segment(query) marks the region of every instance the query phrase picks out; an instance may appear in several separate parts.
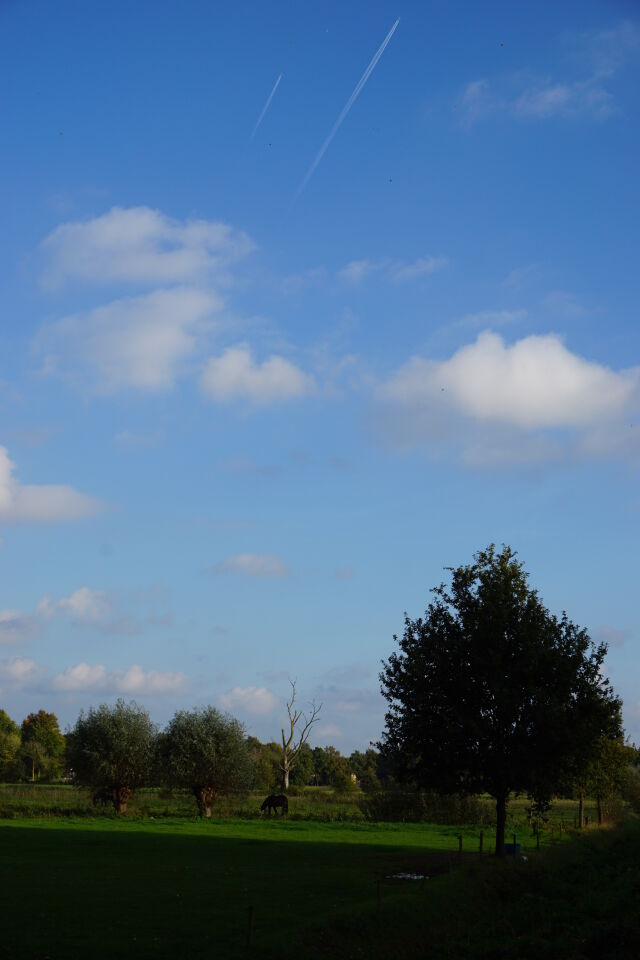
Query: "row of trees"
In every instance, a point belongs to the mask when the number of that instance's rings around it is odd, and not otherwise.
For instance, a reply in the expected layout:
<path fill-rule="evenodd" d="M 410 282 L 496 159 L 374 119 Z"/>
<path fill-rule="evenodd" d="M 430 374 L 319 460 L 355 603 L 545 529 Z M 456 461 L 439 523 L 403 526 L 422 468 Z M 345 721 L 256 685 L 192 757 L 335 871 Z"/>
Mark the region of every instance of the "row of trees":
<path fill-rule="evenodd" d="M 253 788 L 271 791 L 282 782 L 282 746 L 275 742 L 263 744 L 254 737 L 246 737 L 242 723 L 212 707 L 177 712 L 164 730 L 159 733 L 146 710 L 135 703 L 119 700 L 113 707 L 105 704 L 80 715 L 73 730 L 67 734 L 67 758 L 75 781 L 90 787 L 103 799 L 110 799 L 119 813 L 125 813 L 132 793 L 137 787 L 148 784 L 162 784 L 189 790 L 194 796 L 201 816 L 210 817 L 216 796 Z M 311 748 L 304 740 L 296 750 L 295 762 L 289 766 L 290 786 L 325 785 L 341 790 L 354 788 L 358 779 L 371 790 L 378 784 L 379 755 L 373 750 L 345 757 L 333 746 Z"/>
<path fill-rule="evenodd" d="M 41 711 L 26 718 L 21 727 L 0 709 L 0 779 L 6 781 L 24 780 L 45 781 L 65 777 L 91 788 L 99 798 L 111 801 L 119 812 L 125 812 L 131 794 L 138 786 L 168 784 L 192 790 L 201 813 L 208 816 L 216 795 L 251 788 L 270 792 L 283 787 L 283 745 L 277 742 L 261 743 L 256 737 L 247 737 L 239 721 L 210 707 L 178 712 L 164 731 L 158 731 L 147 711 L 134 702 L 118 701 L 115 706 L 103 705 L 80 715 L 73 729 L 63 736 L 55 714 Z M 345 757 L 333 746 L 311 748 L 304 737 L 304 727 L 294 739 L 295 753 L 289 754 L 288 783 L 293 788 L 309 785 L 329 786 L 341 791 L 354 788 L 356 781 L 369 790 L 379 786 L 380 755 L 374 750 Z"/>

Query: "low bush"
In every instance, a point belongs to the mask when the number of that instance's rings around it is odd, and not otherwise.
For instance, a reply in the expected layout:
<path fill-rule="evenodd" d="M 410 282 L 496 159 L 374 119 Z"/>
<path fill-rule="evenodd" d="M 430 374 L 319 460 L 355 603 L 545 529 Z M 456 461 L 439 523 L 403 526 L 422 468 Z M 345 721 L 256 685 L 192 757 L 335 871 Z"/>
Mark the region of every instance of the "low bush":
<path fill-rule="evenodd" d="M 459 825 L 468 824 L 484 826 L 495 823 L 495 810 L 492 802 L 476 797 L 444 796 L 428 791 L 410 791 L 395 787 L 385 790 L 363 795 L 360 800 L 360 808 L 366 820 L 372 821 L 405 822 L 430 822 L 448 825 Z"/>

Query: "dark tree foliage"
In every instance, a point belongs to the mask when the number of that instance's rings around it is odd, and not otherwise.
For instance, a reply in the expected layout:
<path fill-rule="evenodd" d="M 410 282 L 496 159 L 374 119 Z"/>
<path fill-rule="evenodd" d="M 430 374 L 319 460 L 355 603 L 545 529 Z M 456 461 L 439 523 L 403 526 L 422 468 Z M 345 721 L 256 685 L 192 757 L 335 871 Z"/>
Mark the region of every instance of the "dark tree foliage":
<path fill-rule="evenodd" d="M 360 751 L 355 751 L 350 755 L 349 762 L 351 771 L 356 775 L 359 785 L 364 792 L 369 793 L 380 789 L 380 771 L 379 767 L 380 755 L 376 750 L 369 748 L 364 753 Z"/>
<path fill-rule="evenodd" d="M 354 785 L 351 779 L 351 770 L 349 762 L 334 746 L 328 745 L 323 748 L 319 747 L 313 749 L 313 757 L 316 780 L 319 785 L 330 786 L 339 791 L 351 790 Z"/>
<path fill-rule="evenodd" d="M 280 786 L 281 776 L 281 760 L 282 748 L 277 742 L 261 743 L 258 738 L 249 735 L 247 742 L 253 767 L 253 786 L 256 790 L 271 793 L 277 792 Z"/>
<path fill-rule="evenodd" d="M 250 749 L 247 743 L 243 726 L 231 716 L 222 714 L 213 707 L 204 707 L 188 711 L 180 711 L 175 714 L 159 741 L 162 768 L 169 783 L 189 789 L 194 795 L 201 816 L 210 817 L 213 803 L 218 794 L 245 790 L 250 786 L 253 772 Z"/>
<path fill-rule="evenodd" d="M 88 713 L 81 712 L 74 728 L 68 735 L 68 757 L 71 769 L 78 783 L 91 787 L 102 797 L 109 796 L 117 813 L 126 814 L 128 801 L 134 790 L 150 781 L 155 748 L 156 730 L 147 710 L 132 701 L 127 703 L 120 698 L 113 707 L 105 703 L 96 708 L 90 708 Z"/>
<path fill-rule="evenodd" d="M 631 776 L 632 766 L 636 752 L 634 747 L 624 741 L 623 736 L 613 737 L 603 737 L 599 739 L 595 758 L 589 768 L 589 778 L 588 789 L 590 794 L 596 798 L 598 817 L 598 822 L 602 823 L 606 816 L 610 804 L 624 795 L 627 789 Z"/>
<path fill-rule="evenodd" d="M 393 760 L 398 776 L 417 785 L 451 794 L 489 793 L 497 801 L 496 853 L 503 856 L 506 807 L 511 791 L 528 792 L 538 800 L 550 796 L 563 781 L 567 767 L 577 770 L 590 761 L 597 738 L 619 733 L 620 702 L 601 673 L 607 645 L 594 645 L 586 632 L 563 615 L 560 620 L 551 614 L 528 584 L 528 575 L 510 547 L 504 546 L 500 553 L 492 546 L 475 554 L 473 564 L 450 569 L 452 586 L 439 585 L 423 619 L 412 620 L 405 614 L 405 628 L 398 652 L 391 655 L 380 676 L 382 691 L 389 705 L 380 749 Z"/>
<path fill-rule="evenodd" d="M 255 737 L 249 737 L 247 741 L 254 766 L 254 788 L 272 793 L 280 791 L 282 784 L 282 746 L 276 742 L 262 743 Z M 308 785 L 312 782 L 314 773 L 313 752 L 306 742 L 301 748 L 296 759 L 296 763 L 290 770 L 289 784 L 293 787 L 303 787 Z"/>
<path fill-rule="evenodd" d="M 64 765 L 66 744 L 65 739 L 60 730 L 58 720 L 55 714 L 41 710 L 36 713 L 29 714 L 22 723 L 21 732 L 22 747 L 21 751 L 26 775 L 33 781 L 43 779 L 55 779 L 61 776 Z"/>
<path fill-rule="evenodd" d="M 21 743 L 20 728 L 3 709 L 0 709 L 0 781 L 10 781 L 19 776 L 19 759 Z"/>

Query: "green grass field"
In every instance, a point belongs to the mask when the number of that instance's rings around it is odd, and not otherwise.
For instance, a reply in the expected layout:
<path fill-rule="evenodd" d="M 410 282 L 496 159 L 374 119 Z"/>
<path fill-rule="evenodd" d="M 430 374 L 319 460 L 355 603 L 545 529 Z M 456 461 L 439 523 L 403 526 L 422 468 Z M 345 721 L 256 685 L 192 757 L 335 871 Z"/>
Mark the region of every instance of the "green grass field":
<path fill-rule="evenodd" d="M 95 817 L 97 812 L 103 817 L 115 816 L 109 807 L 97 810 L 91 805 L 91 791 L 66 784 L 0 784 L 0 819 L 19 817 Z M 331 788 L 309 788 L 289 798 L 289 818 L 324 822 L 363 822 L 365 818 L 360 808 L 361 793 L 357 790 L 337 796 Z M 147 788 L 136 791 L 129 805 L 128 819 L 145 818 L 196 817 L 197 811 L 193 797 L 186 792 L 178 790 L 170 791 L 157 788 Z M 215 803 L 216 818 L 261 819 L 260 804 L 265 794 L 255 792 L 243 797 L 222 797 Z M 569 800 L 556 800 L 552 806 L 547 831 L 558 831 L 561 825 L 571 828 L 577 813 L 577 802 Z M 528 828 L 525 810 L 530 802 L 524 797 L 512 798 L 508 811 L 508 829 L 521 831 Z M 481 805 L 483 816 L 475 825 L 489 832 L 494 821 L 494 804 L 489 798 L 484 798 Z M 595 803 L 586 802 L 585 813 L 594 821 L 596 813 Z"/>
<path fill-rule="evenodd" d="M 480 828 L 413 824 L 383 824 L 295 819 L 263 821 L 238 817 L 201 822 L 190 816 L 112 818 L 68 815 L 42 817 L 13 815 L 0 821 L 0 958 L 10 960 L 94 958 L 177 958 L 364 957 L 499 957 L 636 958 L 640 952 L 625 953 L 634 935 L 624 927 L 640 894 L 640 832 L 635 822 L 622 831 L 589 831 L 580 839 L 558 829 L 545 831 L 541 853 L 530 830 L 518 824 L 525 808 L 517 801 L 511 811 L 526 858 L 499 864 L 476 854 Z M 396 872 L 428 873 L 425 883 L 387 879 Z M 604 953 L 603 940 L 614 927 L 624 934 L 610 933 L 618 952 Z M 68 791 L 69 787 L 30 788 L 33 803 L 44 803 L 45 792 L 33 797 L 34 789 Z M 249 907 L 253 908 L 252 944 L 247 946 Z M 492 846 L 491 830 L 484 827 L 485 851 Z M 463 858 L 458 852 L 458 834 L 463 833 Z M 566 805 L 561 812 L 570 820 L 573 808 Z M 69 810 L 79 800 L 68 794 Z M 18 805 L 26 798 L 12 795 Z M 588 952 L 595 942 L 600 952 Z"/>

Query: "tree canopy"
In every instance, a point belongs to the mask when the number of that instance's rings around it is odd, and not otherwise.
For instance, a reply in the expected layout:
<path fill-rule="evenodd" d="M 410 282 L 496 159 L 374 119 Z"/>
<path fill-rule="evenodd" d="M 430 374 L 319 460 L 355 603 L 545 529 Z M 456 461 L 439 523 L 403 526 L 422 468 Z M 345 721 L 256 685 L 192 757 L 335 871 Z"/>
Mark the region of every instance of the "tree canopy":
<path fill-rule="evenodd" d="M 18 776 L 19 772 L 19 755 L 21 746 L 20 727 L 9 716 L 4 710 L 0 708 L 0 780 L 8 781 Z"/>
<path fill-rule="evenodd" d="M 21 729 L 21 736 L 22 744 L 21 751 L 26 768 L 27 774 L 32 780 L 39 779 L 54 779 L 60 777 L 63 771 L 66 746 L 64 737 L 60 730 L 58 720 L 55 714 L 40 709 L 37 713 L 31 713 L 24 719 Z"/>
<path fill-rule="evenodd" d="M 217 794 L 249 788 L 251 782 L 252 770 L 250 753 L 243 726 L 232 717 L 221 713 L 212 706 L 176 712 L 160 740 L 160 750 L 162 765 L 169 783 L 190 789 L 195 796 L 200 815 L 210 817 L 213 803 Z"/>
<path fill-rule="evenodd" d="M 154 757 L 156 730 L 147 710 L 132 701 L 128 704 L 120 698 L 113 707 L 105 703 L 96 708 L 90 708 L 88 713 L 81 712 L 74 728 L 68 736 L 68 751 L 69 761 L 77 782 L 105 792 L 112 801 L 117 813 L 126 813 L 127 803 L 133 791 L 149 781 Z"/>
<path fill-rule="evenodd" d="M 511 791 L 528 792 L 538 799 L 550 795 L 563 781 L 567 766 L 578 769 L 591 759 L 598 737 L 619 734 L 620 702 L 601 673 L 607 645 L 594 645 L 587 633 L 563 615 L 558 619 L 545 608 L 536 591 L 528 586 L 528 575 L 512 549 L 505 545 L 499 553 L 493 545 L 475 554 L 473 564 L 450 569 L 451 584 L 436 587 L 424 617 L 412 621 L 406 614 L 404 634 L 380 674 L 382 692 L 389 704 L 380 750 L 392 758 L 400 777 L 441 792 L 466 794 L 487 792 L 497 800 L 496 853 L 503 855 L 507 801 Z"/>

